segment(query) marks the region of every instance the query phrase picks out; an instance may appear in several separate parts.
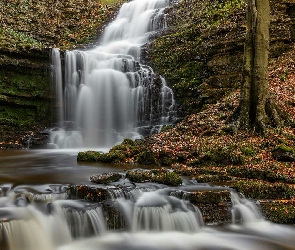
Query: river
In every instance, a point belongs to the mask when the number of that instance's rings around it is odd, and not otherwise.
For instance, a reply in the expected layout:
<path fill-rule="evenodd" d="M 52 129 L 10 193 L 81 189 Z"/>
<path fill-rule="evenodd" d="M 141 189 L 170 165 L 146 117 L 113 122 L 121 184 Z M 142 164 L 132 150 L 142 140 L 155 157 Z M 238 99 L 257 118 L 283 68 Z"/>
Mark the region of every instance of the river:
<path fill-rule="evenodd" d="M 237 222 L 228 222 L 223 225 L 205 225 L 200 210 L 185 199 L 181 199 L 173 194 L 178 190 L 185 192 L 192 192 L 196 190 L 227 190 L 227 187 L 217 187 L 204 184 L 193 183 L 185 181 L 181 187 L 171 187 L 149 183 L 130 185 L 128 179 L 124 179 L 123 169 L 135 167 L 130 165 L 79 164 L 76 160 L 77 151 L 73 150 L 19 150 L 17 151 L 0 151 L 0 181 L 1 185 L 0 210 L 0 249 L 23 250 L 49 250 L 86 249 L 112 250 L 123 249 L 168 250 L 198 249 L 202 250 L 223 249 L 268 249 L 295 249 L 295 228 L 291 225 L 280 225 L 269 222 L 263 219 L 255 205 L 250 201 L 232 193 L 232 211 L 239 211 L 243 218 Z M 70 184 L 86 185 L 107 190 L 109 196 L 103 201 L 98 202 L 84 201 L 69 195 L 67 190 Z M 95 185 L 89 181 L 89 176 L 110 171 L 122 173 L 122 178 L 119 182 L 108 185 Z M 110 212 L 109 207 L 115 208 L 116 212 Z"/>
<path fill-rule="evenodd" d="M 73 147 L 109 148 L 126 138 L 138 139 L 147 134 L 145 127 L 161 126 L 170 122 L 174 115 L 175 103 L 173 92 L 167 85 L 164 78 L 156 75 L 150 67 L 140 64 L 142 46 L 149 42 L 152 34 L 167 27 L 165 9 L 170 4 L 169 0 L 136 0 L 126 2 L 120 10 L 117 17 L 106 29 L 101 39 L 100 45 L 88 51 L 67 51 L 65 57 L 65 72 L 63 76 L 59 49 L 54 49 L 52 55 L 53 62 L 52 72 L 56 87 L 58 128 L 52 129 L 50 141 L 51 150 L 34 150 L 0 151 L 0 250 L 7 250 L 138 250 L 231 250 L 246 250 L 253 249 L 266 250 L 295 249 L 295 225 L 277 225 L 264 220 L 257 207 L 250 201 L 241 197 L 228 187 L 218 187 L 184 180 L 181 186 L 171 187 L 154 183 L 132 183 L 124 177 L 124 169 L 136 167 L 132 165 L 114 165 L 77 163 L 76 157 L 79 149 L 67 149 Z M 231 193 L 228 213 L 233 217 L 222 225 L 205 225 L 200 209 L 183 196 L 176 195 L 208 191 L 221 191 Z M 96 185 L 89 181 L 89 176 L 110 172 L 121 172 L 121 181 L 107 185 Z M 96 201 L 92 200 L 91 192 L 104 198 Z M 86 189 L 85 200 L 76 194 Z M 212 213 L 219 213 L 213 209 Z"/>

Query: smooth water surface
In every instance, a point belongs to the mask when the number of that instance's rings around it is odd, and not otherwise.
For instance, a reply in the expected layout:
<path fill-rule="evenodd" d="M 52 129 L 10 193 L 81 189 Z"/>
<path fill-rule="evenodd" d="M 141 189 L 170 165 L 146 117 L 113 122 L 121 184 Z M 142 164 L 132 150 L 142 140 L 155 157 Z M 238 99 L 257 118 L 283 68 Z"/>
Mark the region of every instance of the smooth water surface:
<path fill-rule="evenodd" d="M 111 171 L 121 171 L 131 166 L 125 165 L 110 165 L 98 163 L 77 163 L 77 150 L 10 150 L 8 151 L 0 151 L 0 183 L 3 184 L 7 183 L 16 184 L 44 184 L 48 183 L 73 184 L 90 184 L 89 179 L 90 175 L 105 173 Z"/>

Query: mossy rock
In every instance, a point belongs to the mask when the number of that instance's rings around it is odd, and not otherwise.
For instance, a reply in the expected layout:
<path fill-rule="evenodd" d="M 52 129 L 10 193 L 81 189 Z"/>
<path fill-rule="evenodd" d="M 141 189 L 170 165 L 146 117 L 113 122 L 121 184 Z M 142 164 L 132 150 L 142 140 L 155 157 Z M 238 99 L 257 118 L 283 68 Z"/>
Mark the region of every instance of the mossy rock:
<path fill-rule="evenodd" d="M 98 175 L 94 175 L 90 176 L 90 181 L 94 183 L 101 184 L 108 184 L 112 182 L 119 181 L 117 180 L 121 179 L 121 174 L 117 173 L 116 173 L 108 172 L 110 173 L 105 173 Z"/>
<path fill-rule="evenodd" d="M 182 180 L 180 176 L 177 173 L 173 172 L 167 172 L 163 173 L 159 173 L 158 175 L 154 175 L 151 180 L 153 182 L 159 183 L 171 186 L 178 186 L 182 184 Z"/>
<path fill-rule="evenodd" d="M 273 158 L 279 161 L 286 162 L 295 162 L 295 152 L 294 148 L 285 145 L 285 144 L 281 144 L 275 148 L 272 152 L 272 154 Z"/>
<path fill-rule="evenodd" d="M 153 152 L 148 150 L 146 151 L 144 151 L 138 154 L 135 158 L 135 162 L 141 164 L 150 165 L 155 164 L 155 156 Z"/>
<path fill-rule="evenodd" d="M 99 202 L 107 200 L 109 198 L 107 190 L 102 188 L 97 188 L 91 187 L 87 185 L 70 185 L 67 190 L 67 193 L 77 198 L 89 201 L 92 201 Z"/>
<path fill-rule="evenodd" d="M 205 204 L 205 203 L 212 204 L 216 204 L 224 202 L 231 202 L 231 192 L 228 190 L 219 190 L 215 191 L 209 190 L 203 190 L 199 191 L 195 191 L 186 193 L 186 198 L 191 202 L 196 205 L 200 203 Z"/>
<path fill-rule="evenodd" d="M 228 169 L 228 173 L 235 177 L 247 178 L 252 179 L 256 179 L 263 180 L 271 182 L 283 182 L 292 184 L 295 183 L 295 178 L 287 174 L 281 173 L 270 167 L 271 168 L 265 169 L 247 167 L 232 167 Z"/>
<path fill-rule="evenodd" d="M 85 152 L 79 152 L 77 157 L 77 161 L 94 162 L 100 161 L 99 160 L 101 153 L 96 151 L 87 151 Z"/>
<path fill-rule="evenodd" d="M 170 153 L 167 152 L 163 150 L 161 150 L 158 154 L 157 160 L 156 161 L 158 165 L 169 166 L 170 166 L 174 163 L 176 163 L 178 159 Z"/>
<path fill-rule="evenodd" d="M 290 224 L 295 224 L 295 201 L 293 200 L 278 200 L 274 201 L 261 201 L 260 204 L 260 208 L 262 213 L 266 219 L 270 221 L 275 223 Z"/>
<path fill-rule="evenodd" d="M 107 163 L 116 163 L 114 164 L 121 163 L 125 163 L 126 159 L 126 158 L 125 154 L 119 151 L 117 152 L 111 151 L 108 153 L 101 154 L 98 161 L 100 162 Z"/>
<path fill-rule="evenodd" d="M 218 148 L 209 150 L 198 159 L 198 164 L 203 165 L 213 165 L 217 166 L 236 165 L 242 165 L 245 161 L 244 157 L 242 155 L 234 153 L 232 148 L 230 147 L 220 147 Z"/>
<path fill-rule="evenodd" d="M 160 169 L 156 169 L 150 170 L 140 169 L 130 170 L 126 172 L 126 178 L 133 182 L 139 182 L 137 183 L 148 182 L 154 182 L 171 186 L 177 186 L 182 184 L 182 180 L 180 176 L 176 173 L 175 172 L 171 172 L 168 170 L 162 168 Z"/>
<path fill-rule="evenodd" d="M 147 182 L 151 181 L 152 176 L 152 172 L 149 170 L 139 169 L 136 169 L 132 170 L 128 170 L 126 173 L 126 178 L 128 178 L 131 182 L 135 182 L 140 183 Z"/>
<path fill-rule="evenodd" d="M 272 183 L 263 181 L 247 180 L 241 180 L 233 183 L 232 186 L 239 192 L 246 196 L 244 197 L 255 199 L 290 199 L 295 197 L 295 190 L 293 186 L 291 185 L 286 184 L 282 183 Z"/>
<path fill-rule="evenodd" d="M 77 157 L 77 161 L 94 162 L 113 163 L 125 163 L 126 159 L 126 157 L 122 152 L 118 151 L 112 151 L 108 153 L 103 153 L 95 151 L 87 151 L 85 152 L 79 152 Z"/>
<path fill-rule="evenodd" d="M 232 179 L 232 177 L 224 175 L 217 175 L 205 174 L 201 174 L 203 175 L 198 175 L 194 176 L 194 179 L 199 183 L 217 183 L 227 181 L 231 181 Z"/>

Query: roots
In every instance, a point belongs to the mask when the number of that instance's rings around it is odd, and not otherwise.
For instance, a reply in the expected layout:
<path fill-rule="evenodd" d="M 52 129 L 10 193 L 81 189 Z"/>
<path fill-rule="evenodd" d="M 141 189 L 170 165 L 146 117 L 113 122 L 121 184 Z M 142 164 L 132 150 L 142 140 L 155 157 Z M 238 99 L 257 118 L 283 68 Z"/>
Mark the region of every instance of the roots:
<path fill-rule="evenodd" d="M 245 106 L 239 105 L 237 108 L 227 121 L 234 124 L 234 131 L 243 130 L 252 130 L 257 133 L 263 135 L 267 134 L 267 129 L 270 127 L 280 128 L 286 126 L 295 126 L 294 122 L 290 117 L 288 113 L 284 109 L 284 108 L 278 105 L 273 98 L 269 97 L 263 106 L 264 108 L 260 110 L 256 108 L 256 113 L 250 111 L 254 109 L 244 105 Z"/>

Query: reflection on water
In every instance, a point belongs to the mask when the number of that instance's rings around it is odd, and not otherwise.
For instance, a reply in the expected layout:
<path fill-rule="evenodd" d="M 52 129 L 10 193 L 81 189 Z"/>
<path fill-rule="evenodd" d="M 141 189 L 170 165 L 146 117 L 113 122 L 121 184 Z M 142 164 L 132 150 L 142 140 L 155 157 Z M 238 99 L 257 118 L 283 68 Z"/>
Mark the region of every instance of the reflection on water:
<path fill-rule="evenodd" d="M 89 183 L 89 177 L 90 175 L 103 173 L 111 171 L 120 171 L 129 166 L 119 166 L 121 165 L 112 166 L 105 164 L 94 163 L 90 164 L 84 163 L 77 163 L 77 154 L 78 150 L 65 150 L 61 151 L 49 150 L 12 150 L 10 151 L 0 151 L 0 183 L 25 184 L 63 183 Z M 106 151 L 104 148 L 100 151 Z"/>

